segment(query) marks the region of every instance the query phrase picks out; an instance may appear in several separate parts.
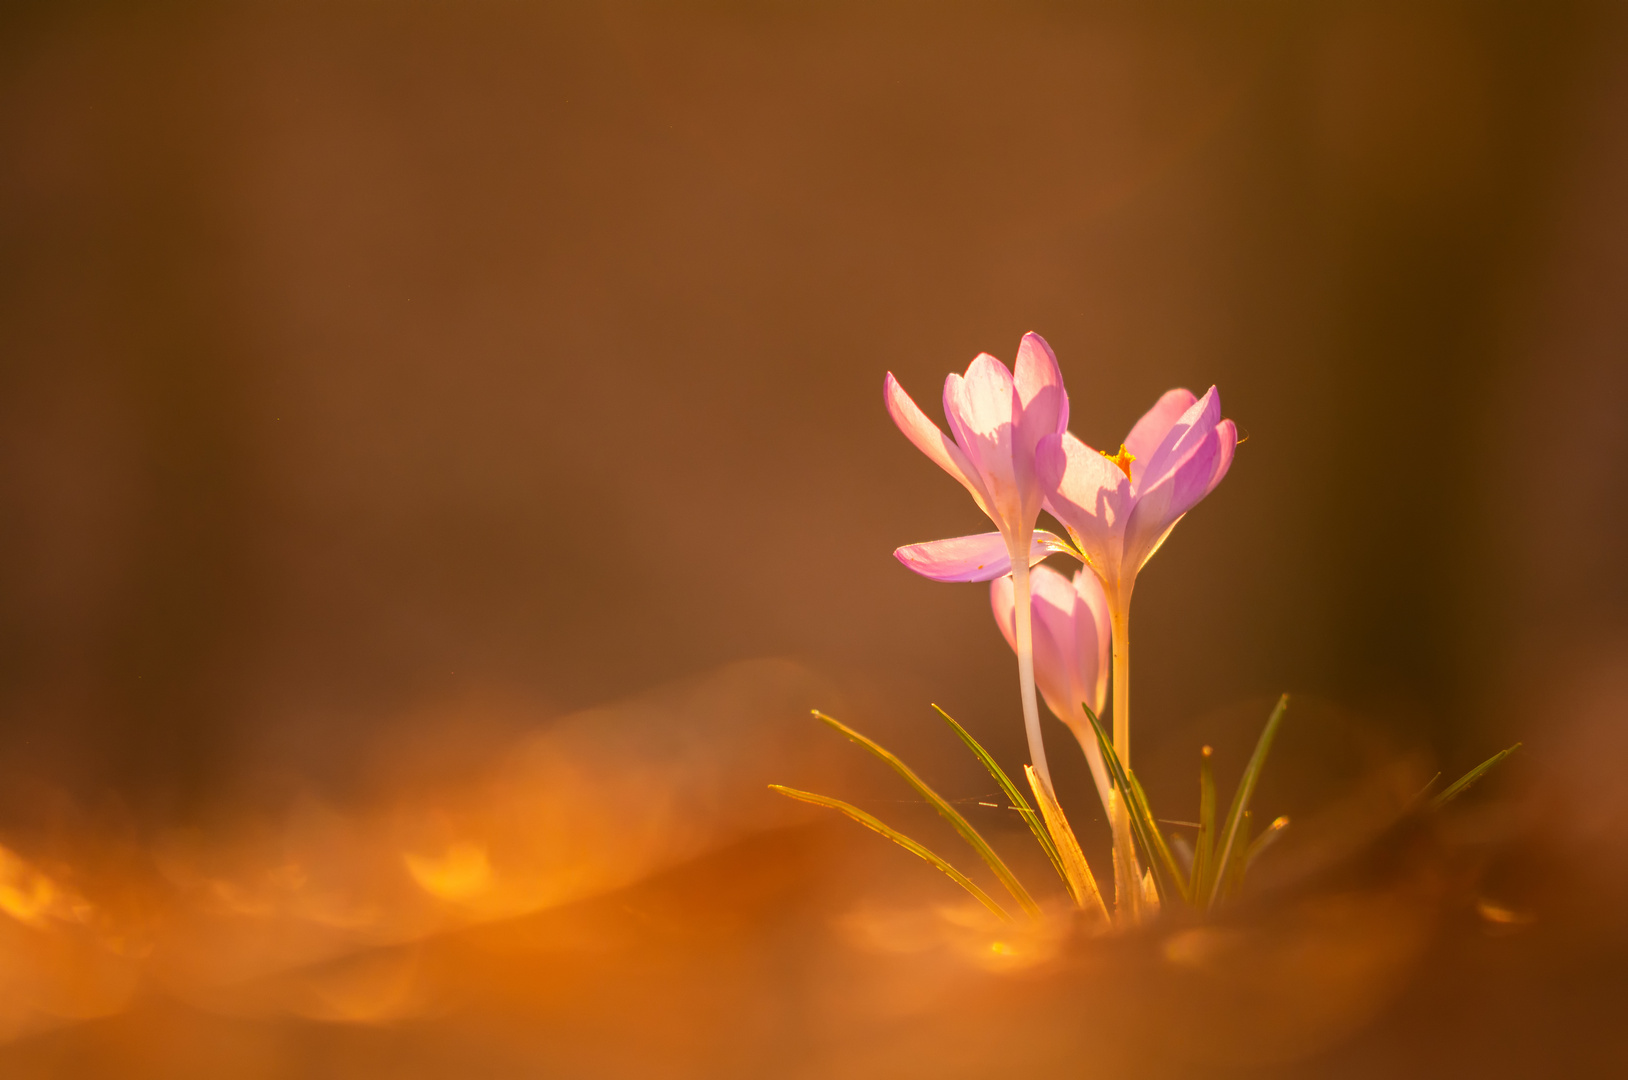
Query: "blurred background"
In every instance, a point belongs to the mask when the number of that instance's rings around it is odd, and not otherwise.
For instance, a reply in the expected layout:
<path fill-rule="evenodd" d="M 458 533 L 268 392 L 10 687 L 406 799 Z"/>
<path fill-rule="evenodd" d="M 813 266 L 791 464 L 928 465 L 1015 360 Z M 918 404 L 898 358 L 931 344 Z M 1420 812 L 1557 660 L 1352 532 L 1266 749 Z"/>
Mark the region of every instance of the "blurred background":
<path fill-rule="evenodd" d="M 946 776 L 973 776 L 926 710 L 939 701 L 1009 761 L 1022 755 L 1013 665 L 978 586 L 937 586 L 900 568 L 893 547 L 982 528 L 971 500 L 895 431 L 880 403 L 889 369 L 935 418 L 942 377 L 986 350 L 1010 362 L 1023 331 L 1045 334 L 1062 361 L 1076 435 L 1111 448 L 1165 388 L 1217 386 L 1246 439 L 1222 488 L 1183 522 L 1136 592 L 1138 740 L 1155 747 L 1211 714 L 1264 707 L 1282 689 L 1334 704 L 1453 774 L 1519 738 L 1528 751 L 1507 782 L 1533 791 L 1614 882 L 1628 852 L 1628 804 L 1613 764 L 1628 747 L 1628 200 L 1628 21 L 1616 3 L 535 3 L 9 3 L 0 19 L 0 831 L 21 851 L 71 817 L 150 837 L 308 798 L 347 808 L 466 771 L 555 718 L 753 657 L 788 657 L 845 717 Z M 1086 770 L 1068 754 L 1059 782 L 1084 792 Z"/>

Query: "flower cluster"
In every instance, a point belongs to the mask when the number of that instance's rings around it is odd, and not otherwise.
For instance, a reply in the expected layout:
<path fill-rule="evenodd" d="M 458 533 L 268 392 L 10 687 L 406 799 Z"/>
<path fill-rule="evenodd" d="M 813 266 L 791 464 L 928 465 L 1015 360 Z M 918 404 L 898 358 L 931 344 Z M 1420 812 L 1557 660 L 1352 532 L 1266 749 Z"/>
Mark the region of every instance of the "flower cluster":
<path fill-rule="evenodd" d="M 941 708 L 939 714 L 989 773 L 1061 878 L 1073 907 L 1102 926 L 1134 927 L 1173 902 L 1204 914 L 1240 895 L 1249 866 L 1290 824 L 1284 815 L 1257 829 L 1250 802 L 1288 707 L 1289 694 L 1278 697 L 1223 815 L 1207 746 L 1200 751 L 1198 820 L 1172 823 L 1156 816 L 1130 762 L 1129 608 L 1137 577 L 1182 517 L 1217 486 L 1229 469 L 1239 439 L 1212 386 L 1201 398 L 1184 389 L 1170 390 L 1137 422 L 1115 452 L 1095 449 L 1068 431 L 1069 405 L 1056 358 L 1042 337 L 1024 335 L 1013 370 L 986 353 L 946 380 L 943 403 L 950 435 L 935 426 L 889 373 L 884 384 L 887 410 L 908 439 L 965 487 L 996 530 L 897 548 L 895 555 L 910 569 L 936 581 L 990 582 L 991 608 L 1000 631 L 1017 656 L 1023 713 L 1031 760 L 1022 773 L 1034 803 L 972 734 Z M 1112 832 L 1114 895 L 1111 910 L 1053 788 L 1046 765 L 1037 697 L 1075 734 L 1086 756 Z M 815 710 L 815 717 L 886 764 L 967 843 L 1026 916 L 1039 922 L 1045 910 L 971 821 L 895 754 L 841 721 Z M 857 806 L 826 795 L 770 784 L 780 795 L 841 813 L 939 869 L 1004 924 L 1014 921 L 1008 908 L 946 858 Z M 1428 802 L 1428 811 L 1439 810 L 1512 752 L 1513 747 L 1490 758 Z M 1041 563 L 1059 553 L 1083 563 L 1071 578 Z M 1038 528 L 1042 511 L 1061 522 L 1063 534 Z M 1111 691 L 1112 736 L 1100 722 Z M 1164 832 L 1166 823 L 1197 830 L 1184 836 Z"/>
<path fill-rule="evenodd" d="M 1182 388 L 1169 391 L 1136 423 L 1115 453 L 1095 449 L 1068 431 L 1068 401 L 1055 355 L 1041 336 L 1029 332 L 1020 343 L 1014 370 L 986 353 L 976 357 L 963 375 L 949 374 L 942 397 L 949 437 L 924 414 L 889 372 L 883 389 L 889 414 L 912 443 L 964 485 L 997 531 L 900 547 L 895 556 L 911 570 L 940 582 L 990 582 L 995 620 L 1018 657 L 1023 710 L 1033 768 L 1050 789 L 1036 700 L 1036 683 L 1050 710 L 1075 733 L 1090 763 L 1096 786 L 1116 831 L 1116 879 L 1122 892 L 1138 878 L 1129 826 L 1086 712 L 1102 713 L 1109 684 L 1110 653 L 1113 673 L 1113 746 L 1120 763 L 1129 763 L 1129 605 L 1137 576 L 1183 516 L 1216 487 L 1229 469 L 1237 442 L 1235 423 L 1222 417 L 1219 394 L 1213 386 L 1201 398 Z M 1085 565 L 1071 579 L 1038 563 L 1054 554 L 1068 554 Z M 1042 509 L 1061 522 L 1068 538 L 1036 527 Z"/>

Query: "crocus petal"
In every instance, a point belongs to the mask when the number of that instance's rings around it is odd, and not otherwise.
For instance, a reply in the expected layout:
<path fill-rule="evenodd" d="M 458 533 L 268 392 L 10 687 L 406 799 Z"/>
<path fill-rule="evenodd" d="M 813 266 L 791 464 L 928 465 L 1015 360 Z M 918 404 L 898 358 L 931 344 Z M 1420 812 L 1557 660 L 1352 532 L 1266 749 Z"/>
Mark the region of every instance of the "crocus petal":
<path fill-rule="evenodd" d="M 1154 554 L 1176 522 L 1213 488 L 1212 480 L 1230 461 L 1232 448 L 1222 449 L 1222 425 L 1216 424 L 1150 488 L 1140 493 L 1126 525 L 1123 555 L 1125 569 L 1134 574 Z"/>
<path fill-rule="evenodd" d="M 1111 626 L 1108 602 L 1103 586 L 1097 576 L 1087 568 L 1082 567 L 1074 576 L 1071 583 L 1076 595 L 1076 670 L 1079 674 L 1079 683 L 1076 689 L 1077 696 L 1100 715 L 1105 707 L 1111 658 Z"/>
<path fill-rule="evenodd" d="M 1109 657 L 1107 601 L 1093 572 L 1082 568 L 1072 580 L 1045 566 L 1037 566 L 1031 577 L 1031 604 L 1036 685 L 1051 712 L 1071 728 L 1087 757 L 1100 798 L 1106 808 L 1109 794 L 1109 778 L 1087 718 L 1080 704 L 1085 703 L 1100 714 L 1105 694 Z M 1015 648 L 1015 585 L 1008 575 L 991 582 L 991 605 L 997 624 L 1010 647 Z"/>
<path fill-rule="evenodd" d="M 990 499 L 981 479 L 964 452 L 929 419 L 903 389 L 892 374 L 888 372 L 884 381 L 884 394 L 887 410 L 898 427 L 915 446 L 964 485 L 984 512 L 991 514 Z"/>
<path fill-rule="evenodd" d="M 934 580 L 948 582 L 974 582 L 991 580 L 1011 573 L 1012 565 L 1005 540 L 998 531 L 899 547 L 894 553 L 901 563 L 917 573 Z M 1031 567 L 1052 554 L 1073 552 L 1058 535 L 1038 529 L 1032 536 L 1030 555 Z"/>
<path fill-rule="evenodd" d="M 1145 475 L 1147 464 L 1173 426 L 1198 399 L 1189 390 L 1179 388 L 1167 391 L 1137 422 L 1124 440 L 1124 446 L 1134 457 L 1131 467 L 1133 483 L 1140 483 Z"/>
<path fill-rule="evenodd" d="M 1072 659 L 1076 653 L 1074 620 L 1075 594 L 1069 578 L 1046 566 L 1036 566 L 1031 575 L 1031 611 L 1036 684 L 1051 711 L 1066 722 L 1074 710 L 1071 700 L 1073 694 Z M 1015 584 L 1009 574 L 991 582 L 991 605 L 997 623 L 1009 646 L 1016 649 L 1015 606 Z"/>
<path fill-rule="evenodd" d="M 1093 449 L 1067 432 L 1041 439 L 1035 463 L 1042 487 L 1047 493 L 1045 507 L 1067 527 L 1081 543 L 1084 555 L 1100 573 L 1109 573 L 1117 563 L 1126 516 L 1131 498 L 1131 484 L 1120 469 Z"/>
<path fill-rule="evenodd" d="M 1139 492 L 1160 482 L 1178 462 L 1186 458 L 1195 446 L 1209 435 L 1221 419 L 1221 405 L 1217 389 L 1213 385 L 1204 396 L 1190 405 L 1171 427 L 1156 449 L 1148 457 L 1145 468 L 1137 474 L 1136 484 Z"/>
<path fill-rule="evenodd" d="M 958 442 L 978 471 L 991 500 L 994 521 L 1004 529 L 1019 534 L 1029 524 L 1014 469 L 1014 424 L 1021 411 L 1011 374 L 997 358 L 981 353 L 969 366 L 964 377 L 947 379 L 945 408 Z M 1036 499 L 1035 514 L 1040 509 Z"/>
<path fill-rule="evenodd" d="M 1050 347 L 1040 335 L 1031 332 L 1024 335 L 1019 347 L 1013 378 L 1019 404 L 1019 415 L 1014 433 L 1014 477 L 1022 497 L 1024 520 L 1032 520 L 1041 508 L 1044 497 L 1033 466 L 1039 440 L 1048 435 L 1060 434 L 1067 429 L 1068 401 L 1059 366 Z"/>
<path fill-rule="evenodd" d="M 1066 430 L 1068 421 L 1068 401 L 1059 365 L 1049 345 L 1038 333 L 1025 333 L 1019 347 L 1013 377 L 1025 425 L 1033 423 L 1039 434 L 1059 433 Z"/>
<path fill-rule="evenodd" d="M 1235 423 L 1227 418 L 1217 425 L 1216 431 L 1220 446 L 1220 452 L 1215 469 L 1204 494 L 1207 496 L 1219 483 L 1229 470 L 1234 456 L 1237 443 L 1237 431 Z"/>

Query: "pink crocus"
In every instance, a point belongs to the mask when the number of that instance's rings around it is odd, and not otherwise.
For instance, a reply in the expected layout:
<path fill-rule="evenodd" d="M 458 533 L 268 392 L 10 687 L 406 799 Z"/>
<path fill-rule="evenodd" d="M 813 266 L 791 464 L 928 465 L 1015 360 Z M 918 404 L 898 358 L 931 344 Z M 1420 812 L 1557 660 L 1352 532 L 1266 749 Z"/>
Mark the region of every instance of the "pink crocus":
<path fill-rule="evenodd" d="M 1107 602 L 1101 583 L 1089 569 L 1080 568 L 1071 579 L 1047 566 L 1036 566 L 1031 575 L 1034 662 L 1037 686 L 1050 711 L 1071 729 L 1087 757 L 1102 805 L 1109 811 L 1111 783 L 1097 741 L 1082 704 L 1101 716 L 1107 691 L 1110 659 L 1110 621 Z M 991 582 L 991 602 L 996 622 L 1009 645 L 1016 646 L 1015 589 L 1011 576 L 1004 576 Z"/>
<path fill-rule="evenodd" d="M 1229 468 L 1237 441 L 1236 425 L 1222 416 L 1218 391 L 1212 386 L 1201 399 L 1184 389 L 1169 390 L 1133 427 L 1116 455 L 1097 451 L 1068 432 L 1045 436 L 1037 446 L 1037 469 L 1048 491 L 1046 507 L 1063 524 L 1105 589 L 1112 624 L 1114 676 L 1114 744 L 1121 759 L 1129 763 L 1129 661 L 1128 610 L 1137 575 L 1166 539 L 1181 517 L 1215 488 Z"/>
<path fill-rule="evenodd" d="M 1127 602 L 1138 572 L 1159 548 L 1182 516 L 1214 489 L 1229 469 L 1237 439 L 1234 422 L 1222 418 L 1219 394 L 1213 386 L 1201 399 L 1184 389 L 1169 390 L 1133 427 L 1116 455 L 1099 452 L 1066 431 L 1044 437 L 1038 446 L 1037 470 L 1047 488 L 1047 507 L 1066 527 L 1113 600 L 1117 593 Z"/>
<path fill-rule="evenodd" d="M 1213 386 L 1201 399 L 1184 389 L 1169 390 L 1134 426 L 1116 454 L 1096 451 L 1068 432 L 1045 436 L 1037 445 L 1036 468 L 1047 490 L 1046 508 L 1063 524 L 1104 588 L 1112 632 L 1113 744 L 1120 761 L 1130 764 L 1129 606 L 1137 576 L 1183 515 L 1215 488 L 1229 468 L 1238 439 L 1233 421 L 1222 418 L 1218 392 Z M 1138 905 L 1139 873 L 1127 815 L 1117 794 L 1108 807 L 1114 834 L 1116 891 L 1121 909 L 1134 919 Z"/>
<path fill-rule="evenodd" d="M 1052 552 L 1069 550 L 1064 540 L 1034 527 L 1047 494 L 1036 471 L 1038 446 L 1067 432 L 1068 404 L 1059 367 L 1049 345 L 1036 333 L 1023 336 L 1013 372 L 991 354 L 977 355 L 964 374 L 947 376 L 942 405 L 953 437 L 946 436 L 909 397 L 890 372 L 884 380 L 885 404 L 896 425 L 921 451 L 960 482 L 994 524 L 997 531 L 902 547 L 894 554 L 910 569 L 939 581 L 982 581 L 1013 574 L 1016 600 L 1015 646 L 1017 650 L 1025 725 L 1033 767 L 1050 786 L 1039 722 L 1033 671 L 1029 593 L 1029 567 Z"/>

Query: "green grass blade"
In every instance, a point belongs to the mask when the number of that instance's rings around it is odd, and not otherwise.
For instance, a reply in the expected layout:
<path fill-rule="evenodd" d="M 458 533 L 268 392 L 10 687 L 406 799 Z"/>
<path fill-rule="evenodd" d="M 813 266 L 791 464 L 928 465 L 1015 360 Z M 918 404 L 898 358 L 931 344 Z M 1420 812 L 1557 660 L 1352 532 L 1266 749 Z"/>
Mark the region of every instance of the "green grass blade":
<path fill-rule="evenodd" d="M 1089 706 L 1081 703 L 1095 731 L 1104 761 L 1116 786 L 1123 794 L 1133 832 L 1146 853 L 1160 892 L 1167 897 L 1174 894 L 1188 900 L 1187 883 L 1154 818 L 1144 793 L 1133 772 L 1123 765 L 1094 712 Z"/>
<path fill-rule="evenodd" d="M 1097 884 L 1075 835 L 1055 797 L 1040 779 L 1032 766 L 1025 765 L 1025 774 L 1044 815 L 1046 823 L 1057 842 L 1066 870 L 1066 881 L 1077 908 L 1096 911 L 1106 922 L 1111 920 Z"/>
<path fill-rule="evenodd" d="M 985 767 L 1000 787 L 1010 806 L 1015 807 L 1045 852 L 1065 884 L 1072 888 L 1069 874 L 1046 826 L 1016 786 L 989 753 L 957 721 L 934 703 L 933 708 L 946 720 L 955 732 Z"/>
<path fill-rule="evenodd" d="M 939 869 L 1002 919 L 1011 922 L 1011 916 L 976 884 L 940 856 L 861 809 L 840 800 L 771 783 L 770 789 L 795 800 L 836 810 L 895 843 Z"/>
<path fill-rule="evenodd" d="M 1288 816 L 1280 816 L 1272 822 L 1257 836 L 1250 842 L 1244 856 L 1244 864 L 1245 870 L 1252 866 L 1256 858 L 1282 835 L 1283 831 L 1289 826 L 1290 820 Z"/>
<path fill-rule="evenodd" d="M 1190 893 L 1196 898 L 1203 895 L 1204 883 L 1209 879 L 1214 853 L 1216 826 L 1216 794 L 1212 763 L 1213 748 L 1204 745 L 1201 752 L 1199 826 L 1192 871 L 1190 875 Z"/>
<path fill-rule="evenodd" d="M 1458 796 L 1479 780 L 1488 772 L 1523 745 L 1519 742 L 1494 755 L 1474 768 L 1432 799 L 1430 806 L 1431 810 L 1438 810 Z"/>
<path fill-rule="evenodd" d="M 842 734 L 864 747 L 886 763 L 926 800 L 980 856 L 1026 912 L 1033 918 L 1041 917 L 1040 909 L 1024 887 L 995 851 L 961 814 L 929 786 L 900 759 L 877 743 L 837 720 L 814 709 L 813 715 Z"/>
<path fill-rule="evenodd" d="M 1224 885 L 1224 896 L 1229 899 L 1240 891 L 1247 865 L 1247 852 L 1251 843 L 1252 829 L 1252 810 L 1243 810 L 1237 842 L 1227 869 Z"/>
<path fill-rule="evenodd" d="M 1195 901 L 1207 908 L 1212 907 L 1226 882 L 1234 858 L 1240 857 L 1248 842 L 1247 836 L 1239 840 L 1240 827 L 1274 739 L 1288 707 L 1289 695 L 1284 693 L 1270 715 L 1248 764 L 1240 780 L 1217 842 L 1220 850 L 1215 863 L 1215 876 L 1206 894 L 1195 894 Z"/>

